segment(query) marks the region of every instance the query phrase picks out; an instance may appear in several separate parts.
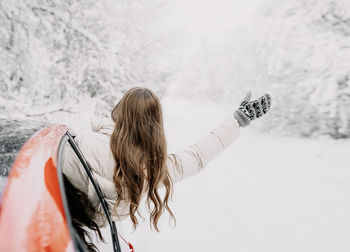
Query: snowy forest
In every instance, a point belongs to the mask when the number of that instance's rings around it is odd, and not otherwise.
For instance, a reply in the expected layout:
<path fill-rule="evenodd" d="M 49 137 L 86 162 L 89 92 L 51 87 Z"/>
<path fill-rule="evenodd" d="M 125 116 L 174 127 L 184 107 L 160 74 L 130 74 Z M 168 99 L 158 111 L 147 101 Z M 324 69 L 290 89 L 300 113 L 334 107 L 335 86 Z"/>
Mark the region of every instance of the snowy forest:
<path fill-rule="evenodd" d="M 308 0 L 268 1 L 260 6 L 249 21 L 233 29 L 203 34 L 194 45 L 186 34 L 186 21 L 178 19 L 172 2 L 162 0 L 74 1 L 35 0 L 31 1 L 15 0 L 0 1 L 0 59 L 1 63 L 0 82 L 0 105 L 1 117 L 20 118 L 30 118 L 36 120 L 49 120 L 55 114 L 63 113 L 78 114 L 83 108 L 98 116 L 105 116 L 125 90 L 133 86 L 144 86 L 152 88 L 161 96 L 175 93 L 191 99 L 238 102 L 247 90 L 270 92 L 274 99 L 274 107 L 268 124 L 255 126 L 263 130 L 278 134 L 307 137 L 328 136 L 335 138 L 348 138 L 350 134 L 350 81 L 348 65 L 350 61 L 350 3 L 346 0 Z"/>
<path fill-rule="evenodd" d="M 140 85 L 150 87 L 160 94 L 164 93 L 169 82 L 169 78 L 174 72 L 171 53 L 165 49 L 170 47 L 169 38 L 173 32 L 162 20 L 169 6 L 158 0 L 136 1 L 40 1 L 1 1 L 1 97 L 1 111 L 8 116 L 22 116 L 37 117 L 61 111 L 71 113 L 75 113 L 84 100 L 88 99 L 95 113 L 107 113 L 103 109 L 112 107 L 128 87 Z"/>

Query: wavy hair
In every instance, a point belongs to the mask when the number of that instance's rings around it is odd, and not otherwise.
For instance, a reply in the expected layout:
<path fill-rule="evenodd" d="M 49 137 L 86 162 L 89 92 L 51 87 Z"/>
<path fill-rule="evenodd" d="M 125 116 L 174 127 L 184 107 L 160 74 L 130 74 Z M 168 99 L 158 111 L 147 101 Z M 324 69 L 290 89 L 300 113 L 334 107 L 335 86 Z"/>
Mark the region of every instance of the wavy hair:
<path fill-rule="evenodd" d="M 129 214 L 135 230 L 139 222 L 136 213 L 141 217 L 138 210 L 142 196 L 146 193 L 147 197 L 146 201 L 150 212 L 150 223 L 159 232 L 158 225 L 158 221 L 164 210 L 168 211 L 171 217 L 175 222 L 175 218 L 168 205 L 168 201 L 172 194 L 173 188 L 173 184 L 169 174 L 166 162 L 167 158 L 167 148 L 163 124 L 163 119 L 161 105 L 158 98 L 151 90 L 144 88 L 136 87 L 127 91 L 112 111 L 111 116 L 115 123 L 115 127 L 111 136 L 110 145 L 116 164 L 113 179 L 118 195 L 114 208 L 115 212 L 119 203 L 123 201 L 129 203 Z M 164 198 L 159 194 L 158 189 L 163 185 L 165 189 Z"/>
<path fill-rule="evenodd" d="M 87 251 L 91 252 L 95 252 L 99 251 L 93 242 L 90 233 L 83 227 L 87 227 L 93 231 L 94 231 L 97 237 L 100 241 L 104 242 L 102 234 L 98 225 L 94 220 L 96 216 L 100 214 L 94 207 L 89 200 L 87 195 L 75 187 L 63 173 L 63 178 L 68 204 L 70 214 L 72 218 L 72 223 L 74 227 L 82 242 L 86 245 Z"/>

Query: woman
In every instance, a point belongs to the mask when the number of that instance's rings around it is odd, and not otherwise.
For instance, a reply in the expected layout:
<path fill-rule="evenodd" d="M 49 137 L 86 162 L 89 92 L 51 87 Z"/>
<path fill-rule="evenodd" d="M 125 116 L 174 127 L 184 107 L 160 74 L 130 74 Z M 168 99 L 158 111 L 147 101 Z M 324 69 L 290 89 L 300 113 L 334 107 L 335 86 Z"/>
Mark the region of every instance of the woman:
<path fill-rule="evenodd" d="M 175 218 L 168 205 L 169 199 L 173 189 L 173 184 L 200 172 L 214 157 L 220 153 L 238 137 L 240 128 L 249 125 L 252 120 L 266 113 L 270 107 L 270 97 L 266 95 L 255 101 L 250 102 L 250 93 L 231 117 L 220 124 L 197 142 L 173 154 L 167 155 L 166 137 L 164 133 L 162 111 L 159 99 L 150 89 L 136 87 L 128 90 L 112 111 L 111 118 L 98 122 L 92 123 L 93 132 L 86 134 L 78 134 L 75 139 L 78 145 L 91 166 L 94 174 L 105 195 L 112 216 L 118 220 L 130 216 L 135 229 L 139 223 L 136 216 L 141 200 L 145 195 L 150 211 L 150 221 L 154 228 L 159 232 L 157 224 L 162 213 L 167 210 L 172 218 Z M 97 213 L 102 212 L 100 203 L 94 189 L 89 181 L 86 173 L 70 146 L 67 143 L 63 157 L 63 171 L 68 180 L 70 188 L 77 189 L 81 198 L 85 196 L 88 200 L 89 210 L 87 216 L 92 217 L 92 223 L 88 224 L 84 221 L 78 221 L 76 225 L 85 225 L 98 231 L 98 227 L 106 224 L 105 218 Z M 165 187 L 165 194 L 162 198 L 157 190 L 161 187 Z"/>

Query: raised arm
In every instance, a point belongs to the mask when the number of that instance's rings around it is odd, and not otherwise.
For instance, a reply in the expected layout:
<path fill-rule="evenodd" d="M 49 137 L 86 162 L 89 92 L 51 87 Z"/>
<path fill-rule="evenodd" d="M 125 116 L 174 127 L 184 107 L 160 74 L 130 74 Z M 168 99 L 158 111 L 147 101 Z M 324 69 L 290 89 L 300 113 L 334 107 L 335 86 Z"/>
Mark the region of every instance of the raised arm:
<path fill-rule="evenodd" d="M 235 140 L 239 135 L 240 131 L 240 127 L 248 126 L 252 120 L 258 118 L 267 113 L 271 105 L 271 100 L 270 96 L 266 94 L 257 100 L 250 101 L 251 93 L 248 93 L 246 97 L 231 117 L 221 123 L 214 129 L 209 132 L 195 143 L 168 156 L 167 164 L 169 171 L 174 183 L 182 180 L 200 172 L 205 166 Z"/>
<path fill-rule="evenodd" d="M 222 122 L 215 128 L 210 131 L 196 142 L 195 143 L 168 155 L 167 164 L 170 174 L 174 182 L 177 182 L 198 173 L 214 158 L 238 138 L 240 132 L 240 128 L 248 126 L 252 120 L 258 118 L 267 113 L 271 105 L 271 100 L 270 96 L 266 94 L 258 99 L 256 100 L 250 101 L 251 95 L 249 92 L 236 111 L 226 120 Z M 109 136 L 113 133 L 114 123 L 112 119 L 106 118 L 107 119 L 92 121 L 91 126 L 92 130 Z"/>
<path fill-rule="evenodd" d="M 213 159 L 236 139 L 237 139 L 240 133 L 240 128 L 236 119 L 232 116 L 218 125 L 215 129 L 213 129 L 193 144 L 172 154 L 168 155 L 167 165 L 174 183 L 189 177 L 198 173 Z"/>

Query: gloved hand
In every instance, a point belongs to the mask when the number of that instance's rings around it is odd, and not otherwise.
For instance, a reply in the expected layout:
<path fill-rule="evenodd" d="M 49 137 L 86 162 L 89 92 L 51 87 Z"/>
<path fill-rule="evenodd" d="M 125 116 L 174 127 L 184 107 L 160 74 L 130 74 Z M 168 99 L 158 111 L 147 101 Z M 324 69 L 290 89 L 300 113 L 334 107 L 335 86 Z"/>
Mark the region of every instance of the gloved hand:
<path fill-rule="evenodd" d="M 256 100 L 250 101 L 251 97 L 251 92 L 248 92 L 248 93 L 243 101 L 240 105 L 238 109 L 234 112 L 234 117 L 238 122 L 241 128 L 249 125 L 251 121 L 262 116 L 263 115 L 267 113 L 271 106 L 271 99 L 270 95 L 266 94 L 258 99 Z"/>

